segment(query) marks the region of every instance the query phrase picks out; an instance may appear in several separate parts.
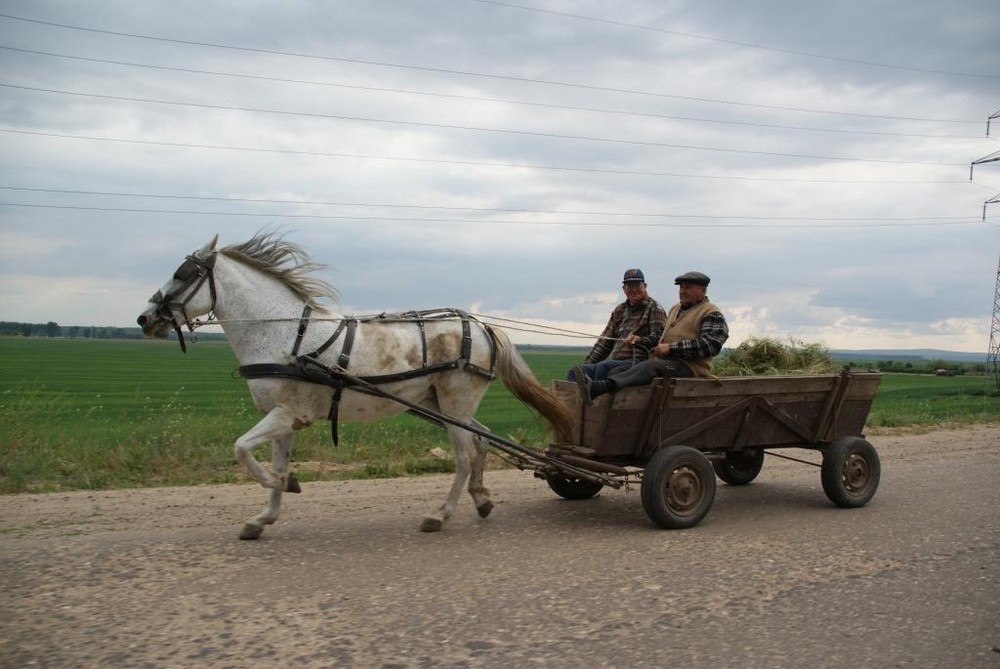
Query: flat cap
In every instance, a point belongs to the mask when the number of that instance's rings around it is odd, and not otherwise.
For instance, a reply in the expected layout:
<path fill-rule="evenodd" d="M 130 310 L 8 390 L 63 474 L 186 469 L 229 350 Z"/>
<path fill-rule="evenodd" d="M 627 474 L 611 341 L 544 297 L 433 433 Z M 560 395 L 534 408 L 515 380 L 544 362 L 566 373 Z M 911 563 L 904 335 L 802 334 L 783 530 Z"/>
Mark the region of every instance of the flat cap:
<path fill-rule="evenodd" d="M 695 271 L 689 271 L 675 278 L 675 284 L 688 283 L 696 284 L 706 286 L 710 284 L 710 278 L 703 273 Z"/>

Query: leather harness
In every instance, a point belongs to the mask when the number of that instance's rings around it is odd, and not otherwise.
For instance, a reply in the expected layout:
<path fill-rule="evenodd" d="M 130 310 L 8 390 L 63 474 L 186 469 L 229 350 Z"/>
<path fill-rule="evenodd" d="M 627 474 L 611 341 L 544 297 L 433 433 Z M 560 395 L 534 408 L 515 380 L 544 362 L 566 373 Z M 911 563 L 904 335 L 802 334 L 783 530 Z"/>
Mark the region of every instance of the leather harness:
<path fill-rule="evenodd" d="M 283 378 L 331 387 L 334 391 L 328 416 L 331 423 L 331 436 L 335 445 L 339 443 L 337 426 L 340 400 L 344 389 L 351 388 L 358 392 L 375 394 L 367 387 L 412 379 L 454 369 L 462 368 L 492 380 L 496 377 L 497 342 L 493 329 L 461 310 L 449 308 L 389 314 L 384 313 L 376 315 L 342 319 L 334 332 L 325 342 L 312 352 L 302 355 L 298 353 L 309 325 L 312 307 L 306 304 L 302 312 L 291 353 L 294 360 L 292 364 L 264 363 L 239 366 L 238 374 L 245 379 Z M 348 373 L 355 335 L 359 323 L 386 323 L 399 321 L 415 323 L 419 328 L 422 347 L 422 364 L 419 368 L 388 374 L 357 377 Z M 458 318 L 462 327 L 462 343 L 458 358 L 450 361 L 428 364 L 426 325 L 427 321 L 452 320 Z M 472 344 L 471 322 L 479 323 L 487 334 L 490 348 L 490 365 L 487 369 L 471 363 Z M 319 360 L 320 356 L 343 335 L 343 341 L 337 361 L 334 365 L 327 365 Z"/>

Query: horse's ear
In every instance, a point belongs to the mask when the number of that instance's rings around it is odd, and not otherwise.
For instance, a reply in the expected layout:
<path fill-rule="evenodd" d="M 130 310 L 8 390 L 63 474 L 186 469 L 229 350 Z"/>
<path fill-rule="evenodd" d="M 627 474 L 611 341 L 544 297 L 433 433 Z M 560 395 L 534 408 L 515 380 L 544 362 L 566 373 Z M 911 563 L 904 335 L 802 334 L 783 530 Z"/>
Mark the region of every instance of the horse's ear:
<path fill-rule="evenodd" d="M 215 250 L 218 238 L 218 234 L 216 234 L 211 240 L 202 247 L 196 255 L 201 258 L 205 258 L 209 256 Z"/>

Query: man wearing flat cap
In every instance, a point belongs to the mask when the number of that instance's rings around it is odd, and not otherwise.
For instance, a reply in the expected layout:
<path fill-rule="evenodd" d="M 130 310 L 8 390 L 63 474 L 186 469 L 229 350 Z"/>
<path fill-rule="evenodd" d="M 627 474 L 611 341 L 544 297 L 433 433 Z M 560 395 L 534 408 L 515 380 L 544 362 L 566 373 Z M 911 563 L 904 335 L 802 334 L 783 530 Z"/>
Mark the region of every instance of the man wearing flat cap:
<path fill-rule="evenodd" d="M 622 287 L 626 300 L 615 307 L 604 329 L 582 365 L 574 366 L 567 374 L 568 380 L 572 381 L 581 377 L 576 374 L 582 369 L 582 374 L 592 379 L 603 379 L 612 371 L 622 370 L 648 358 L 651 351 L 657 343 L 665 327 L 666 313 L 663 307 L 648 294 L 643 272 L 639 269 L 629 269 L 624 272 Z"/>
<path fill-rule="evenodd" d="M 711 377 L 713 359 L 721 350 L 729 335 L 727 323 L 720 309 L 709 301 L 706 290 L 711 278 L 701 272 L 691 271 L 674 278 L 679 292 L 679 302 L 668 311 L 664 332 L 647 360 L 602 380 L 590 379 L 577 373 L 576 378 L 585 400 L 589 402 L 598 396 L 624 387 L 647 384 L 659 377 Z"/>

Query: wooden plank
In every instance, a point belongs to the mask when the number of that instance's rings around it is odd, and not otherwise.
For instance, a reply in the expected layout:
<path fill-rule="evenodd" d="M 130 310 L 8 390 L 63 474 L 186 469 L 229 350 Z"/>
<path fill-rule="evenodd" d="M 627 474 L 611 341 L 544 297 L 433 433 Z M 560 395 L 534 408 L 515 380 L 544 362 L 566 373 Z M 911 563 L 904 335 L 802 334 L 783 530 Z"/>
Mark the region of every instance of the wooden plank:
<path fill-rule="evenodd" d="M 811 376 L 767 376 L 745 377 L 722 377 L 717 380 L 709 379 L 675 379 L 671 381 L 677 385 L 673 393 L 675 397 L 718 397 L 789 393 L 822 393 L 828 391 L 838 377 L 837 375 L 813 375 Z"/>

